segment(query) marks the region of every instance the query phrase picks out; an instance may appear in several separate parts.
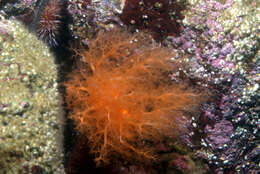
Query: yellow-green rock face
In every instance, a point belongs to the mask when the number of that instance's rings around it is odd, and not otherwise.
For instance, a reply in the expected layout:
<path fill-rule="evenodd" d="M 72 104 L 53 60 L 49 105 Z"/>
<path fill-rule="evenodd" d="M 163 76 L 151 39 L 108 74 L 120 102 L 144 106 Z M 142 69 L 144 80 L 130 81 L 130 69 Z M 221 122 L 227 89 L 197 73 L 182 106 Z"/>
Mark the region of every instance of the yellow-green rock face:
<path fill-rule="evenodd" d="M 57 88 L 57 73 L 56 66 L 54 62 L 54 58 L 47 47 L 32 34 L 27 31 L 21 24 L 15 21 L 2 19 L 0 22 L 0 174 L 9 174 L 32 173 L 32 169 L 50 173 L 64 173 L 62 162 L 63 153 L 61 149 L 60 136 L 62 131 L 60 126 L 61 118 L 59 107 L 59 94 Z"/>

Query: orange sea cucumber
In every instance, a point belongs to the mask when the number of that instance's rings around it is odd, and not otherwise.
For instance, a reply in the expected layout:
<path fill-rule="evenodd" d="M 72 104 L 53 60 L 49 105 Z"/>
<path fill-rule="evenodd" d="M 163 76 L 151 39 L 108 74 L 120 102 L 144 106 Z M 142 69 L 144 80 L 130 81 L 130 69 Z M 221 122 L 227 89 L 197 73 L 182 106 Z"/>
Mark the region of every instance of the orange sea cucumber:
<path fill-rule="evenodd" d="M 89 46 L 89 50 L 80 50 L 81 59 L 84 63 L 70 75 L 69 81 L 65 84 L 67 93 L 66 98 L 66 103 L 71 110 L 70 117 L 76 122 L 77 128 L 81 133 L 87 136 L 91 152 L 95 154 L 97 162 L 103 162 L 107 163 L 111 162 L 112 157 L 119 157 L 127 160 L 144 161 L 147 159 L 155 159 L 156 155 L 153 151 L 153 142 L 161 140 L 165 137 L 176 137 L 179 131 L 176 120 L 183 115 L 183 111 L 186 111 L 198 106 L 201 100 L 201 95 L 195 92 L 184 83 L 180 83 L 176 84 L 171 81 L 170 74 L 177 71 L 177 63 L 170 60 L 174 55 L 170 49 L 162 47 L 152 41 L 146 34 L 142 33 L 131 34 L 125 31 L 116 30 L 108 32 L 99 32 L 96 38 L 90 41 Z"/>

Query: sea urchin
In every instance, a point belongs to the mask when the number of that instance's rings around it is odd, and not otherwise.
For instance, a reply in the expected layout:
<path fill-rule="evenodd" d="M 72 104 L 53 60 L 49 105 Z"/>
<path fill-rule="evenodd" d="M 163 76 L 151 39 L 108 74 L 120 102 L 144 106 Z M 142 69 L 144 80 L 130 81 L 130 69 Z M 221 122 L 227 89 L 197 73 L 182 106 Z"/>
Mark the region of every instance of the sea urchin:
<path fill-rule="evenodd" d="M 61 17 L 62 7 L 62 2 L 59 0 L 48 0 L 47 3 L 42 11 L 40 15 L 38 24 L 37 29 L 37 33 L 40 39 L 52 46 L 56 46 L 58 45 L 57 38 L 61 25 L 61 21 L 62 15 Z"/>

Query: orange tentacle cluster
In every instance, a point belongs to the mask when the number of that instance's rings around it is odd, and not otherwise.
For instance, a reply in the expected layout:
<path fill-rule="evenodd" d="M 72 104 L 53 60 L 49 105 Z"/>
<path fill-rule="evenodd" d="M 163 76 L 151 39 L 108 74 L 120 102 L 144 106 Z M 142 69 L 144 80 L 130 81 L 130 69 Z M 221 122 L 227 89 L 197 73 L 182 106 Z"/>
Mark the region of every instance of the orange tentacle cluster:
<path fill-rule="evenodd" d="M 174 55 L 169 49 L 161 47 L 143 33 L 131 34 L 125 31 L 116 30 L 106 33 L 101 31 L 96 38 L 90 41 L 89 50 L 81 50 L 80 52 L 82 59 L 86 66 L 82 65 L 70 76 L 70 80 L 66 84 L 67 92 L 66 101 L 68 106 L 72 111 L 69 117 L 76 121 L 78 130 L 87 136 L 92 153 L 96 154 L 96 162 L 109 162 L 111 158 L 117 156 L 129 160 L 156 159 L 152 146 L 154 142 L 170 136 L 175 137 L 179 133 L 177 122 L 178 118 L 182 116 L 184 111 L 190 110 L 198 105 L 202 97 L 191 89 L 187 88 L 187 84 L 173 84 L 169 76 L 171 72 L 176 71 L 177 67 L 176 62 L 173 64 L 170 59 Z"/>

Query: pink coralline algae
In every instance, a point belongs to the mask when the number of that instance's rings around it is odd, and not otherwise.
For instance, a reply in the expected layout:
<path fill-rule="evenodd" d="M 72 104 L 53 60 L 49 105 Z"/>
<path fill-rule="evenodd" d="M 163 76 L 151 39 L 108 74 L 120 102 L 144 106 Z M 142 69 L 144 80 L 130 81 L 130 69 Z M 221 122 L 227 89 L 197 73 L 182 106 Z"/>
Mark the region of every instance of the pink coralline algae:
<path fill-rule="evenodd" d="M 26 5 L 28 6 L 32 5 L 32 4 L 34 0 L 23 0 Z"/>
<path fill-rule="evenodd" d="M 182 49 L 194 54 L 196 59 L 198 59 L 198 61 L 202 61 L 206 62 L 211 65 L 215 68 L 220 69 L 224 68 L 228 70 L 230 70 L 234 68 L 234 63 L 229 61 L 225 59 L 227 55 L 232 54 L 236 51 L 235 50 L 232 42 L 233 38 L 229 35 L 228 34 L 225 38 L 225 42 L 227 43 L 223 43 L 223 41 L 220 36 L 219 40 L 215 42 L 207 42 L 207 40 L 211 38 L 212 34 L 208 31 L 201 32 L 200 30 L 194 30 L 190 28 L 185 28 L 183 33 L 180 37 L 176 37 L 168 38 L 172 40 L 172 44 L 177 48 L 181 47 Z"/>
<path fill-rule="evenodd" d="M 172 164 L 178 168 L 180 170 L 185 172 L 186 170 L 186 172 L 190 170 L 190 167 L 187 161 L 188 161 L 185 156 L 178 156 L 177 158 L 173 160 Z"/>
<path fill-rule="evenodd" d="M 233 133 L 234 133 L 233 126 L 231 122 L 226 120 L 221 120 L 221 121 L 215 124 L 213 128 L 208 125 L 204 128 L 206 129 L 204 130 L 207 135 L 206 140 L 206 142 L 210 144 L 216 148 L 220 148 L 224 146 L 226 144 L 230 142 L 230 138 Z"/>
<path fill-rule="evenodd" d="M 232 70 L 235 66 L 235 63 L 228 59 L 226 57 L 234 54 L 235 50 L 234 41 L 236 39 L 233 35 L 224 32 L 223 27 L 217 19 L 222 14 L 224 10 L 231 7 L 231 1 L 227 1 L 224 5 L 216 1 L 210 1 L 203 3 L 199 4 L 198 7 L 192 7 L 192 12 L 186 21 L 183 34 L 179 37 L 175 37 L 171 38 L 174 46 L 177 47 L 181 46 L 182 49 L 194 54 L 196 59 L 206 62 L 211 65 L 215 68 L 220 69 L 224 69 L 228 71 Z M 186 25 L 188 21 L 189 25 Z"/>
<path fill-rule="evenodd" d="M 113 174 L 155 174 L 155 172 L 151 170 L 147 171 L 149 170 L 145 169 L 135 166 L 131 165 L 133 166 L 125 167 L 119 166 L 114 168 L 113 170 Z"/>
<path fill-rule="evenodd" d="M 204 153 L 204 157 L 213 173 L 221 174 L 224 173 L 257 173 L 259 160 L 255 158 L 260 153 L 258 148 L 259 132 L 259 117 L 260 110 L 259 106 L 260 96 L 259 78 L 260 72 L 259 32 L 255 24 L 260 22 L 255 17 L 257 13 L 255 1 L 241 2 L 229 0 L 225 1 L 220 1 L 210 0 L 208 1 L 199 1 L 193 5 L 185 17 L 184 22 L 184 28 L 179 37 L 169 37 L 164 41 L 180 51 L 181 56 L 184 51 L 188 61 L 193 62 L 189 72 L 187 72 L 190 76 L 195 77 L 207 87 L 212 90 L 213 97 L 208 102 L 204 103 L 202 108 L 203 112 L 201 118 L 192 122 L 193 127 L 198 129 L 193 137 L 197 138 L 201 135 L 201 146 L 200 153 Z M 197 141 L 190 141 L 195 146 Z M 244 8 L 243 13 L 240 8 Z"/>

